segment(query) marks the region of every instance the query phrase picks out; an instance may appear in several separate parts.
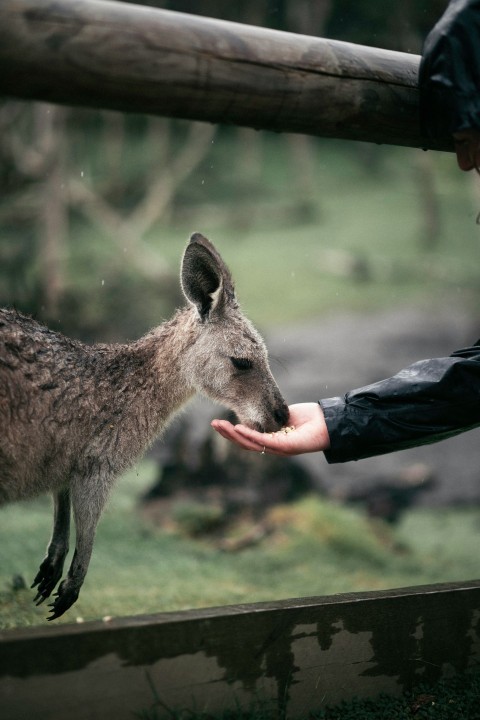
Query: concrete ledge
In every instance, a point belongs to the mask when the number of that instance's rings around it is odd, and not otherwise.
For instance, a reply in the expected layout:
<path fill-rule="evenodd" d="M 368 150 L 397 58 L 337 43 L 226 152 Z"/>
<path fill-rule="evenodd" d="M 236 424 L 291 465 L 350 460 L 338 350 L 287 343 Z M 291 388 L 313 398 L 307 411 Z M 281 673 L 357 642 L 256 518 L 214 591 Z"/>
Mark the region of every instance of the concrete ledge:
<path fill-rule="evenodd" d="M 2 720 L 17 720 L 34 717 L 38 720 L 50 720 L 67 717 L 71 720 L 125 720 L 155 705 L 159 718 L 184 709 L 215 712 L 237 707 L 247 708 L 257 700 L 270 703 L 273 712 L 280 710 L 292 718 L 353 696 L 368 697 L 383 692 L 398 693 L 421 682 L 432 682 L 449 675 L 473 669 L 480 664 L 480 581 L 311 598 L 125 618 L 76 625 L 46 626 L 0 632 L 0 703 Z"/>

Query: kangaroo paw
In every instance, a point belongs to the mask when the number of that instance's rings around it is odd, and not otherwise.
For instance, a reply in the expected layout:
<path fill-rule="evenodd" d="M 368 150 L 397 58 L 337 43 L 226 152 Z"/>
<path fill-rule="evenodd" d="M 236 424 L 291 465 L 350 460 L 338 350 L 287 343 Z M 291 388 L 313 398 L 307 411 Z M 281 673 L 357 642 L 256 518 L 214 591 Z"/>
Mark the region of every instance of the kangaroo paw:
<path fill-rule="evenodd" d="M 61 563 L 55 562 L 47 556 L 42 563 L 38 572 L 31 586 L 31 588 L 38 586 L 36 595 L 34 601 L 37 606 L 41 604 L 49 597 L 61 578 L 63 567 L 63 560 Z"/>
<path fill-rule="evenodd" d="M 57 594 L 53 603 L 49 604 L 51 614 L 47 618 L 48 622 L 56 619 L 65 613 L 76 601 L 79 595 L 79 588 L 72 585 L 67 579 L 61 583 Z"/>

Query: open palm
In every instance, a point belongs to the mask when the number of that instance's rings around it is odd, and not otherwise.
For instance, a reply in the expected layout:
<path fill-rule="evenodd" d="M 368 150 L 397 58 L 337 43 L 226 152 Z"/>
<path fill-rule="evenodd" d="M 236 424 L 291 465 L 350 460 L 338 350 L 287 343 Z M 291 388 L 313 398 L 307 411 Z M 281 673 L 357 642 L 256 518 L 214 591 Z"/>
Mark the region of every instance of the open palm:
<path fill-rule="evenodd" d="M 213 420 L 211 425 L 221 435 L 246 450 L 271 453 L 283 456 L 287 456 L 326 450 L 329 446 L 329 438 L 322 411 L 317 402 L 293 404 L 289 408 L 289 416 L 288 427 L 275 433 L 262 433 L 242 425 L 233 425 L 225 420 Z"/>

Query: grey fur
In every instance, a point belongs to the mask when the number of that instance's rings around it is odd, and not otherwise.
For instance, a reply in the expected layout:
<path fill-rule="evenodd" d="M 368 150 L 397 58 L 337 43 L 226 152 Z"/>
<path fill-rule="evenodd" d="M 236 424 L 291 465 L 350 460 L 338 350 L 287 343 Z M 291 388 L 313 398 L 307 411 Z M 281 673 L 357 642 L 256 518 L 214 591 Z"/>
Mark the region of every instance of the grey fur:
<path fill-rule="evenodd" d="M 32 587 L 37 586 L 37 605 L 49 597 L 61 578 L 68 549 L 70 510 L 72 506 L 76 530 L 76 546 L 72 563 L 52 605 L 50 620 L 59 617 L 76 601 L 90 562 L 96 527 L 115 477 L 135 462 L 158 435 L 175 412 L 198 391 L 232 409 L 244 424 L 266 431 L 278 430 L 288 420 L 288 410 L 270 371 L 264 342 L 237 305 L 231 274 L 213 245 L 200 234 L 193 234 L 182 260 L 181 283 L 188 305 L 163 324 L 133 343 L 89 346 L 56 333 L 14 310 L 0 310 L 0 505 L 52 491 L 55 503 L 53 535 Z"/>

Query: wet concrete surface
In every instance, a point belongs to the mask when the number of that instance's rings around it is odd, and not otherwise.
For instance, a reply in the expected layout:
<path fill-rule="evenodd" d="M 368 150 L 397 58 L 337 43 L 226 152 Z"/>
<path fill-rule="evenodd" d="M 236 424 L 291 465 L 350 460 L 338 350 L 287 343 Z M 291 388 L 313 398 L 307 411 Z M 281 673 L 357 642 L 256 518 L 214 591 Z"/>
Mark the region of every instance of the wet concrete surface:
<path fill-rule="evenodd" d="M 254 699 L 267 703 L 273 717 L 303 717 L 327 704 L 358 697 L 373 697 L 382 692 L 398 694 L 422 682 L 428 683 L 479 667 L 479 581 L 412 588 L 301 599 L 124 618 L 73 625 L 40 627 L 0 632 L 0 697 L 3 720 L 17 720 L 29 717 L 48 720 L 66 716 L 76 720 L 125 720 L 151 707 L 151 717 L 172 718 L 174 709 L 219 714 L 226 709 L 251 709 Z"/>

